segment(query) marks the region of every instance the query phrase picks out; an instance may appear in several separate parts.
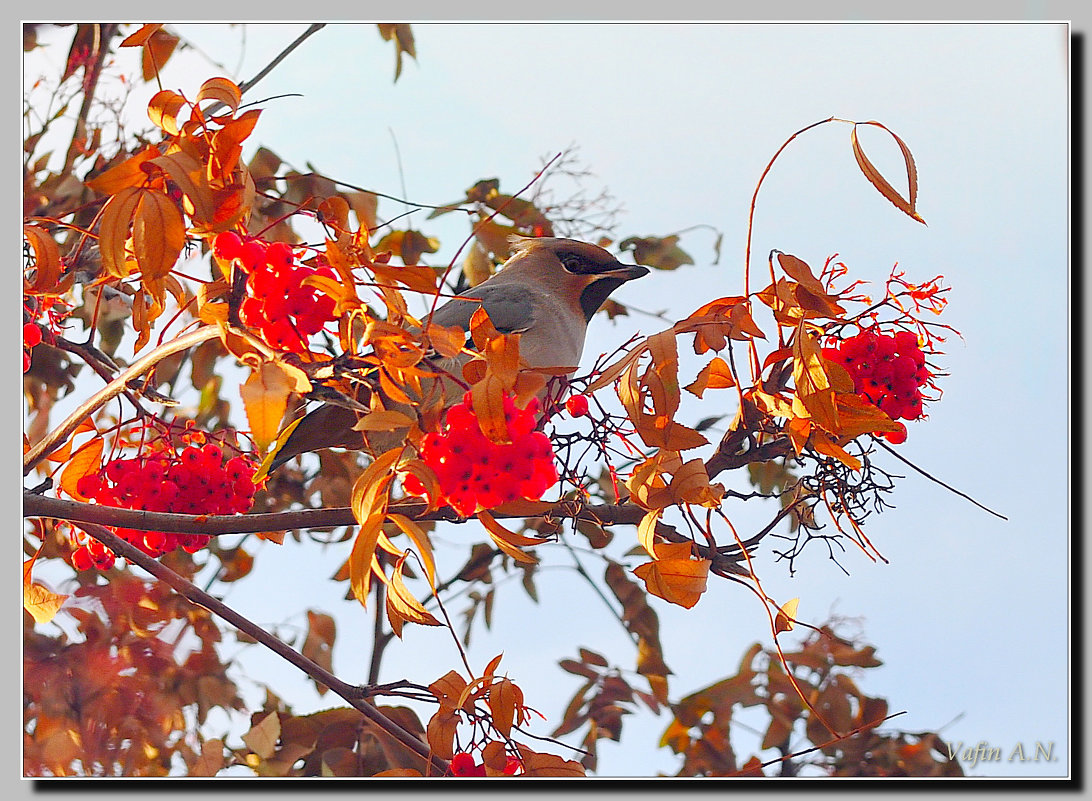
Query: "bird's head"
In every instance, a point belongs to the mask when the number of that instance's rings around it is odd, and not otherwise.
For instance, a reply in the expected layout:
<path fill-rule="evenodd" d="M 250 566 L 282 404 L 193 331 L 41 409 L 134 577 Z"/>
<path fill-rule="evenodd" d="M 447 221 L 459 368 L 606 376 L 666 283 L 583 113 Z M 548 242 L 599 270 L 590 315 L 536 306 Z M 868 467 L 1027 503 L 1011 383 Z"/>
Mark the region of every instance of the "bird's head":
<path fill-rule="evenodd" d="M 542 237 L 536 238 L 514 236 L 509 238 L 514 250 L 502 269 L 514 279 L 519 272 L 533 275 L 535 280 L 548 286 L 557 294 L 580 308 L 585 320 L 589 321 L 613 291 L 628 281 L 647 275 L 649 270 L 643 266 L 622 264 L 606 250 L 593 244 L 571 239 Z"/>

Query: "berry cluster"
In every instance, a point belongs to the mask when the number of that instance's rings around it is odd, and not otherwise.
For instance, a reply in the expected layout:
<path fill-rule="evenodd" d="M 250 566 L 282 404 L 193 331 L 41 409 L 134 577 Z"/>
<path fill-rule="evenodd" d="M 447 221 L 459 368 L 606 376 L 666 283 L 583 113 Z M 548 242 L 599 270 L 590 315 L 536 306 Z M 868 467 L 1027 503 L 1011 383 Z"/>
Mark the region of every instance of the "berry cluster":
<path fill-rule="evenodd" d="M 476 764 L 473 756 L 467 752 L 455 753 L 450 762 L 450 771 L 449 775 L 459 777 L 486 777 L 485 764 Z M 521 763 L 516 757 L 508 755 L 503 771 L 504 775 L 513 775 L 521 770 Z"/>
<path fill-rule="evenodd" d="M 925 365 L 925 357 L 919 346 L 917 337 L 913 332 L 901 331 L 893 335 L 887 335 L 871 330 L 866 330 L 856 336 L 842 341 L 838 348 L 823 348 L 823 354 L 826 359 L 842 365 L 854 380 L 856 392 L 882 410 L 894 421 L 919 419 L 923 413 L 923 396 L 920 389 L 928 381 L 930 374 Z M 906 427 L 899 422 L 900 430 L 883 434 L 889 441 L 896 444 L 906 440 Z"/>
<path fill-rule="evenodd" d="M 459 515 L 468 516 L 480 508 L 490 508 L 519 499 L 538 500 L 558 479 L 552 444 L 545 434 L 535 429 L 539 403 L 535 398 L 523 409 L 518 408 L 510 396 L 504 397 L 504 411 L 511 443 L 498 445 L 482 435 L 468 392 L 462 403 L 448 409 L 442 432 L 426 434 L 420 447 L 420 456 L 436 475 L 444 499 Z M 425 487 L 414 476 L 406 476 L 404 483 L 406 491 L 416 495 L 426 495 Z"/>
<path fill-rule="evenodd" d="M 23 357 L 23 373 L 27 372 L 31 364 L 31 358 L 30 351 L 42 341 L 42 333 L 40 328 L 36 323 L 30 322 L 23 326 L 22 332 L 24 352 Z"/>
<path fill-rule="evenodd" d="M 333 298 L 302 282 L 309 276 L 314 275 L 337 278 L 328 266 L 312 267 L 297 263 L 292 247 L 282 242 L 268 243 L 259 239 L 242 239 L 238 234 L 229 231 L 218 234 L 213 243 L 213 255 L 224 261 L 236 261 L 244 272 L 248 274 L 246 285 L 247 295 L 240 306 L 240 319 L 247 326 L 259 331 L 271 346 L 280 350 L 299 352 L 307 349 L 307 339 L 322 329 L 326 323 L 336 319 L 334 313 L 336 304 Z"/>
<path fill-rule="evenodd" d="M 189 445 L 180 452 L 158 451 L 146 456 L 112 461 L 99 471 L 83 476 L 76 484 L 76 492 L 103 505 L 156 512 L 191 514 L 221 514 L 244 513 L 250 509 L 256 489 L 253 479 L 257 465 L 250 457 L 243 455 L 227 458 L 220 447 L 212 442 L 201 446 Z M 158 557 L 179 547 L 191 553 L 207 546 L 211 535 L 180 534 L 116 528 L 115 533 L 152 557 Z M 88 545 L 78 545 L 72 556 L 72 564 L 78 569 L 86 569 L 93 565 L 104 569 L 113 565 L 114 555 L 106 548 L 106 556 L 96 552 L 97 541 L 91 540 Z"/>

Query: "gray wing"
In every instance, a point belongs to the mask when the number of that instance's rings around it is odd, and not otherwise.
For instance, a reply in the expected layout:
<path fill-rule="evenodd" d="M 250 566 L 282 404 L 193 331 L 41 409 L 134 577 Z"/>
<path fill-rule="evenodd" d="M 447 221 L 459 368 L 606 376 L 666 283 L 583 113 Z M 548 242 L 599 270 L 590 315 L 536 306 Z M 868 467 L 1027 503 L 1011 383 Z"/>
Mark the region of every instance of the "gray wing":
<path fill-rule="evenodd" d="M 469 329 L 471 316 L 479 307 L 483 306 L 497 330 L 506 334 L 527 331 L 534 323 L 534 307 L 531 296 L 523 286 L 501 284 L 493 286 L 482 286 L 468 290 L 439 308 L 430 316 L 432 321 L 444 326 L 459 326 L 465 330 Z"/>

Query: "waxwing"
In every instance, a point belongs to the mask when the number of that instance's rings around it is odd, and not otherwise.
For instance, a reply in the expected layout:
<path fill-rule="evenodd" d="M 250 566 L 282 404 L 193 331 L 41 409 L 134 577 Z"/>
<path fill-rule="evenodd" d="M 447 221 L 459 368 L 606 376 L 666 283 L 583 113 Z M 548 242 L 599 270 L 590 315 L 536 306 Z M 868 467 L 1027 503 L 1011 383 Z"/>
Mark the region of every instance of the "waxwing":
<path fill-rule="evenodd" d="M 593 244 L 570 239 L 512 237 L 513 253 L 491 278 L 447 301 L 425 320 L 448 327 L 457 326 L 468 331 L 473 313 L 483 306 L 495 328 L 503 334 L 520 333 L 520 360 L 529 368 L 568 368 L 567 375 L 572 375 L 578 367 L 584 345 L 588 322 L 615 289 L 650 272 L 643 266 L 620 264 L 609 252 Z M 363 449 L 365 436 L 353 428 L 359 416 L 350 409 L 327 403 L 307 415 L 291 434 L 269 466 L 271 471 L 300 453 L 331 447 Z M 455 360 L 434 359 L 441 373 L 457 374 L 466 357 Z M 445 402 L 448 407 L 462 400 L 462 390 L 445 392 Z"/>

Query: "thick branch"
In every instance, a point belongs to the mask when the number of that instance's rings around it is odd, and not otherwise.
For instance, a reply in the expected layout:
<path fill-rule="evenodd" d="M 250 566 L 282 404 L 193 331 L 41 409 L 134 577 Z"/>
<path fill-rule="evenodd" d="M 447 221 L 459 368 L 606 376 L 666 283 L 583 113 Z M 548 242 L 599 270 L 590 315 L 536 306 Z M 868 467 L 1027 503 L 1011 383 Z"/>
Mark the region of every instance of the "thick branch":
<path fill-rule="evenodd" d="M 387 717 L 363 697 L 369 690 L 344 682 L 285 643 L 124 540 L 102 527 L 94 524 L 83 524 L 82 528 L 117 554 L 138 565 L 193 603 L 207 609 L 265 646 L 318 682 L 328 687 L 376 725 L 410 749 L 442 774 L 447 772 L 448 764 L 432 754 L 428 745 Z"/>
<path fill-rule="evenodd" d="M 151 512 L 90 504 L 44 496 L 28 491 L 23 492 L 23 517 L 51 517 L 81 524 L 87 523 L 114 526 L 145 531 L 218 535 L 329 528 L 357 525 L 350 507 L 293 510 L 266 514 L 231 515 L 192 515 Z M 647 510 L 635 504 L 584 504 L 577 501 L 563 501 L 542 515 L 589 520 L 604 525 L 639 525 Z M 418 521 L 431 520 L 457 522 L 463 519 L 447 509 L 426 513 L 425 503 L 411 501 L 392 505 L 391 510 Z M 734 545 L 715 550 L 699 543 L 694 543 L 699 556 L 712 559 L 724 569 L 734 572 L 745 572 L 732 558 L 737 549 Z M 693 543 L 692 539 L 661 520 L 656 527 L 656 533 L 668 541 Z M 527 515 L 493 513 L 499 519 L 523 518 Z"/>

